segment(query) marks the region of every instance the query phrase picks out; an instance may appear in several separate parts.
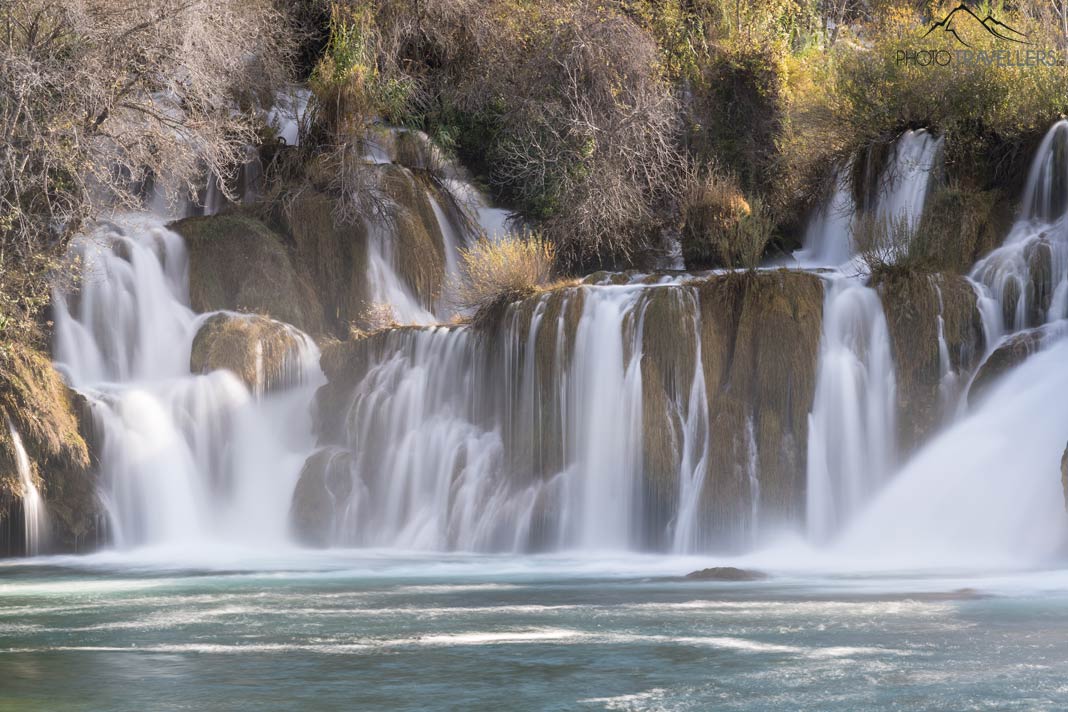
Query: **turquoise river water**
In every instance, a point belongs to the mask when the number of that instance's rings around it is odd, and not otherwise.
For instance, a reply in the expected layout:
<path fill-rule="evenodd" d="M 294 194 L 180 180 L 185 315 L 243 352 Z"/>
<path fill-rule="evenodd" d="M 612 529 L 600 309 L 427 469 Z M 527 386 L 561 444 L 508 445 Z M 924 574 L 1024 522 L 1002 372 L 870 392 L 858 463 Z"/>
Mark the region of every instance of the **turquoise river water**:
<path fill-rule="evenodd" d="M 1068 570 L 972 574 L 966 571 L 825 573 L 793 567 L 790 555 L 763 562 L 770 579 L 748 583 L 688 582 L 681 574 L 719 561 L 690 557 L 424 555 L 361 551 L 323 553 L 279 552 L 274 558 L 226 551 L 207 561 L 176 561 L 173 551 L 8 561 L 0 564 L 0 710 L 76 710 L 507 709 L 532 710 L 995 709 L 1058 710 L 1068 708 Z"/>

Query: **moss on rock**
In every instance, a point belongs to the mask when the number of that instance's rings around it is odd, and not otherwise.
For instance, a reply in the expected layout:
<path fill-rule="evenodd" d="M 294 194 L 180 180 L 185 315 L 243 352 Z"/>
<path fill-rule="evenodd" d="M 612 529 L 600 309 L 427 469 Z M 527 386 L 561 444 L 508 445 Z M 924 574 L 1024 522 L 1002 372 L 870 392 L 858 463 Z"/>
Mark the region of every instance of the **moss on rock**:
<path fill-rule="evenodd" d="M 426 307 L 431 308 L 442 293 L 445 269 L 443 236 L 435 212 L 428 196 L 428 187 L 409 170 L 397 165 L 381 166 L 383 191 L 391 204 L 385 227 L 391 228 L 393 241 L 390 248 L 397 273 Z"/>
<path fill-rule="evenodd" d="M 897 415 L 901 447 L 906 453 L 923 443 L 943 420 L 947 398 L 943 388 L 951 384 L 943 381 L 943 367 L 939 341 L 940 324 L 950 368 L 958 384 L 964 383 L 976 367 L 985 347 L 982 319 L 974 289 L 964 277 L 947 274 L 932 274 L 907 270 L 890 270 L 883 275 L 878 288 L 886 316 L 897 379 Z"/>
<path fill-rule="evenodd" d="M 85 407 L 84 400 L 65 385 L 45 354 L 17 343 L 9 343 L 0 350 L 0 553 L 22 554 L 21 532 L 15 532 L 2 521 L 21 506 L 22 486 L 16 466 L 14 446 L 7 425 L 9 421 L 19 434 L 31 462 L 31 474 L 51 516 L 53 548 L 62 551 L 77 551 L 93 539 L 100 506 L 97 500 L 90 470 L 90 456 L 80 419 Z"/>
<path fill-rule="evenodd" d="M 298 261 L 315 286 L 325 311 L 323 315 L 330 332 L 343 339 L 347 336 L 350 324 L 358 321 L 368 308 L 370 299 L 367 280 L 368 252 L 368 233 L 365 223 L 346 224 L 340 223 L 334 219 L 335 200 L 327 194 L 307 187 L 294 195 L 288 206 L 286 217 L 288 232 L 292 236 Z"/>
<path fill-rule="evenodd" d="M 206 373 L 223 368 L 234 373 L 255 393 L 263 393 L 299 383 L 301 376 L 298 355 L 302 347 L 301 336 L 290 326 L 263 316 L 220 313 L 210 317 L 202 324 L 193 341 L 189 366 L 193 373 Z"/>
<path fill-rule="evenodd" d="M 204 217 L 189 218 L 174 223 L 171 228 L 182 235 L 187 245 L 190 263 L 190 296 L 193 309 L 202 312 L 230 310 L 266 315 L 293 325 L 310 334 L 317 335 L 324 333 L 321 303 L 309 281 L 296 269 L 282 238 L 256 219 L 236 213 Z"/>
<path fill-rule="evenodd" d="M 755 454 L 759 462 L 760 500 L 756 503 L 762 518 L 772 521 L 798 521 L 803 514 L 808 419 L 815 393 L 817 358 L 822 325 L 823 283 L 816 275 L 784 270 L 753 273 L 734 273 L 711 279 L 703 288 L 713 309 L 719 310 L 706 327 L 713 331 L 701 340 L 719 353 L 708 353 L 708 381 L 716 386 L 709 399 L 713 412 L 727 399 L 742 405 L 727 408 L 719 426 L 727 429 L 731 443 L 723 450 L 731 455 L 714 466 L 711 475 L 719 480 L 712 488 L 735 493 L 735 502 L 740 496 L 736 480 L 741 472 L 748 472 L 750 456 Z M 713 437 L 722 437 L 713 424 Z M 750 437 L 756 450 L 751 454 Z"/>

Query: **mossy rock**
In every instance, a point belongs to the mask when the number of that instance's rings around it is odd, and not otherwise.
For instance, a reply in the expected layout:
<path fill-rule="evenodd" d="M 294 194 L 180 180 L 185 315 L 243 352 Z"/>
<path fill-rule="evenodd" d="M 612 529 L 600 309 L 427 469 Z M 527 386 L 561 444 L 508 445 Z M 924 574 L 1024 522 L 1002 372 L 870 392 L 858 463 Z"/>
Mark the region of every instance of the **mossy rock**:
<path fill-rule="evenodd" d="M 95 541 L 97 519 L 101 510 L 90 468 L 90 452 L 83 434 L 88 428 L 83 422 L 87 406 L 84 399 L 66 386 L 45 354 L 18 343 L 8 343 L 0 351 L 0 554 L 22 554 L 21 533 L 2 521 L 21 508 L 22 486 L 16 466 L 14 446 L 7 424 L 9 420 L 18 433 L 31 462 L 31 474 L 48 510 L 52 527 L 51 546 L 55 551 L 78 551 Z"/>
<path fill-rule="evenodd" d="M 979 367 L 969 387 L 967 398 L 970 405 L 978 404 L 998 380 L 1039 350 L 1045 336 L 1045 329 L 1035 328 L 1012 335 L 998 346 Z"/>
<path fill-rule="evenodd" d="M 940 186 L 933 190 L 926 204 L 923 217 L 910 252 L 914 252 L 928 270 L 964 274 L 983 256 L 999 246 L 1010 228 L 1016 208 L 1005 191 L 997 190 L 971 190 L 957 186 Z"/>
<path fill-rule="evenodd" d="M 193 308 L 199 312 L 229 310 L 265 315 L 293 325 L 309 334 L 319 335 L 325 332 L 320 301 L 309 281 L 297 270 L 281 237 L 259 221 L 246 215 L 234 213 L 213 216 L 189 218 L 174 223 L 171 227 L 185 238 L 190 259 L 190 297 Z"/>
<path fill-rule="evenodd" d="M 285 217 L 287 229 L 293 240 L 298 263 L 314 284 L 324 309 L 323 317 L 330 333 L 341 338 L 346 338 L 351 324 L 358 321 L 369 307 L 369 295 L 367 287 L 368 249 L 368 232 L 365 223 L 341 224 L 334 217 L 336 202 L 332 197 L 309 186 L 297 191 L 289 202 Z"/>
<path fill-rule="evenodd" d="M 431 309 L 443 292 L 445 267 L 444 242 L 438 220 L 428 196 L 429 187 L 408 169 L 394 165 L 381 166 L 383 191 L 392 204 L 383 227 L 393 234 L 390 249 L 397 272 L 427 309 Z"/>
<path fill-rule="evenodd" d="M 761 518 L 782 522 L 797 522 L 803 518 L 808 422 L 815 394 L 817 358 L 822 330 L 823 284 L 817 275 L 786 270 L 726 274 L 709 279 L 702 287 L 703 330 L 702 339 L 705 375 L 713 418 L 712 433 L 715 458 L 706 487 L 738 502 L 749 502 L 749 485 L 738 480 L 747 473 L 753 440 L 759 465 L 760 500 L 756 502 Z"/>
<path fill-rule="evenodd" d="M 911 270 L 891 270 L 882 275 L 877 286 L 886 316 L 897 380 L 897 417 L 900 445 L 904 452 L 910 452 L 928 439 L 944 420 L 946 404 L 942 389 L 942 367 L 938 336 L 940 315 L 951 370 L 957 375 L 956 383 L 966 383 L 985 350 L 985 337 L 976 294 L 972 285 L 962 276 L 950 274 L 933 274 Z"/>
<path fill-rule="evenodd" d="M 189 366 L 192 373 L 205 373 L 222 369 L 229 370 L 244 382 L 253 393 L 261 394 L 299 384 L 302 376 L 299 355 L 303 346 L 300 334 L 288 325 L 263 316 L 228 313 L 220 313 L 210 317 L 202 324 L 193 341 Z"/>

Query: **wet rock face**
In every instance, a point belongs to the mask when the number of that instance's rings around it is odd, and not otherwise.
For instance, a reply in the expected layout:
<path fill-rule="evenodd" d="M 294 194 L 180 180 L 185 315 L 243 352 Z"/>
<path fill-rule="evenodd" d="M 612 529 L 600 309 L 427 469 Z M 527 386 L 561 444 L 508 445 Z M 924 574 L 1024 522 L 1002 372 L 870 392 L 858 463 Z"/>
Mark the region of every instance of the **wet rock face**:
<path fill-rule="evenodd" d="M 221 313 L 212 316 L 205 321 L 194 338 L 190 360 L 190 370 L 194 373 L 205 373 L 222 369 L 231 371 L 241 379 L 253 393 L 259 394 L 285 388 L 298 383 L 301 376 L 298 356 L 302 346 L 302 336 L 288 325 L 263 316 Z"/>
<path fill-rule="evenodd" d="M 85 436 L 88 432 L 85 401 L 65 385 L 45 354 L 18 344 L 10 344 L 0 355 L 0 555 L 23 555 L 25 546 L 21 525 L 22 489 L 16 466 L 14 446 L 7 424 L 8 420 L 18 433 L 30 460 L 31 476 L 43 499 L 49 515 L 48 547 L 50 551 L 61 552 L 85 551 L 94 547 L 99 537 L 97 526 L 101 509 L 95 490 L 88 445 Z"/>
<path fill-rule="evenodd" d="M 899 425 L 899 444 L 903 452 L 910 452 L 928 439 L 944 420 L 964 385 L 977 366 L 985 348 L 985 339 L 975 291 L 965 278 L 956 275 L 908 272 L 892 273 L 877 285 L 887 319 L 897 379 L 897 421 Z"/>
<path fill-rule="evenodd" d="M 1067 445 L 1062 456 L 1061 463 L 1061 477 L 1062 489 L 1064 494 L 1066 511 L 1068 508 L 1068 447 Z"/>
<path fill-rule="evenodd" d="M 352 490 L 351 457 L 345 451 L 334 448 L 324 448 L 312 455 L 305 464 L 295 489 L 289 515 L 291 532 L 298 541 L 306 546 L 317 547 L 328 547 L 334 540 L 334 535 Z"/>
<path fill-rule="evenodd" d="M 190 218 L 176 222 L 170 227 L 185 238 L 189 256 L 191 306 L 198 312 L 226 310 L 263 314 L 293 325 L 309 334 L 324 334 L 323 308 L 310 280 L 297 269 L 281 237 L 256 219 L 238 214 L 226 214 L 207 217 Z"/>
<path fill-rule="evenodd" d="M 970 405 L 978 404 L 994 384 L 1003 376 L 1039 350 L 1045 335 L 1045 329 L 1035 328 L 1012 335 L 996 348 L 979 367 L 969 387 L 968 400 Z"/>

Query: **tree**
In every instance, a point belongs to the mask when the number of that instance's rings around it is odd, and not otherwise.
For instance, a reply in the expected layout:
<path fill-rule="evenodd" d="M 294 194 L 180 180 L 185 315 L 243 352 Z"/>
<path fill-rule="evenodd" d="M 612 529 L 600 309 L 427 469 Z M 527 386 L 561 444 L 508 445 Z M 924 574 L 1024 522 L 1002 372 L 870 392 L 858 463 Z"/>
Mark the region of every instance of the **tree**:
<path fill-rule="evenodd" d="M 256 140 L 258 110 L 271 88 L 286 76 L 289 52 L 286 19 L 270 0 L 5 0 L 0 5 L 0 330 L 28 325 L 47 297 L 49 272 L 73 235 L 90 219 L 108 210 L 139 205 L 148 184 L 167 185 L 172 196 L 196 193 L 208 171 L 222 175 L 243 159 L 245 147 Z"/>

